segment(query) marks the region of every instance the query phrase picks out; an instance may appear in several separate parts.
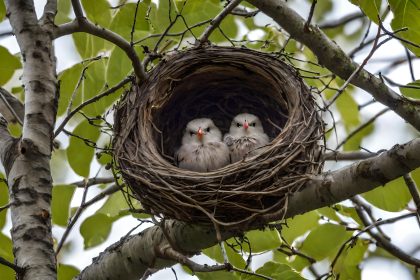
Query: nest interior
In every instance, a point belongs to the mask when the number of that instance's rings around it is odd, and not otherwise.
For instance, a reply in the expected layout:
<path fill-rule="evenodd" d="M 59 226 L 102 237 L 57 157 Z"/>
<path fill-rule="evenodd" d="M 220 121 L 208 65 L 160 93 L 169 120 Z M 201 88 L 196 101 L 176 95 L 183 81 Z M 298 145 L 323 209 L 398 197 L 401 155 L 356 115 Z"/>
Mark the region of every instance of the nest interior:
<path fill-rule="evenodd" d="M 133 85 L 132 90 L 125 95 L 117 106 L 115 116 L 114 155 L 118 169 L 127 183 L 146 211 L 152 214 L 189 222 L 242 228 L 266 223 L 280 218 L 286 207 L 288 195 L 301 189 L 309 175 L 320 171 L 318 142 L 323 136 L 322 123 L 318 115 L 313 96 L 292 67 L 271 55 L 250 50 L 224 47 L 206 47 L 180 52 L 167 57 L 150 73 L 148 79 L 139 87 Z M 180 169 L 175 166 L 172 157 L 180 145 L 185 126 L 193 118 L 210 117 L 223 133 L 227 133 L 233 116 L 244 112 L 255 114 L 261 119 L 265 131 L 272 140 L 258 155 L 208 173 L 201 173 Z"/>

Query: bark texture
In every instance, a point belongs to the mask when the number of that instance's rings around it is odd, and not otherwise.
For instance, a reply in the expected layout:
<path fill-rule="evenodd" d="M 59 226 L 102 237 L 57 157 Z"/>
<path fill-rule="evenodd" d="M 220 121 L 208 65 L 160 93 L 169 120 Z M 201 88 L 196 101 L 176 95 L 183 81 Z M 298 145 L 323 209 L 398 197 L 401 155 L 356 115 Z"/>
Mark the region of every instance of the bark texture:
<path fill-rule="evenodd" d="M 22 81 L 25 89 L 25 112 L 22 136 L 19 141 L 14 141 L 14 158 L 5 165 L 9 189 L 12 226 L 13 251 L 15 256 L 15 263 L 24 270 L 18 279 L 56 279 L 56 263 L 51 232 L 50 205 L 52 186 L 52 179 L 49 165 L 51 154 L 53 129 L 55 121 L 58 97 L 56 72 L 56 64 L 51 37 L 53 24 L 52 20 L 56 10 L 55 1 L 48 1 L 44 16 L 38 22 L 33 1 L 17 0 L 15 1 L 6 1 L 7 13 L 21 51 L 24 68 Z"/>
<path fill-rule="evenodd" d="M 161 269 L 173 265 L 177 261 L 165 259 L 163 252 L 172 245 L 174 249 L 186 255 L 195 255 L 201 250 L 217 243 L 216 232 L 211 228 L 206 228 L 175 221 L 165 221 L 161 227 L 155 226 L 129 238 L 123 239 L 110 247 L 94 260 L 92 264 L 83 270 L 77 279 L 89 280 L 98 279 L 138 279 L 145 273 L 148 268 Z M 368 191 L 399 177 L 420 166 L 420 137 L 403 145 L 396 145 L 390 150 L 375 157 L 364 160 L 339 170 L 315 177 L 304 187 L 302 191 L 294 194 L 289 198 L 288 209 L 285 217 L 287 218 L 342 201 L 360 193 Z M 222 233 L 224 239 L 241 234 L 233 231 L 226 231 Z"/>

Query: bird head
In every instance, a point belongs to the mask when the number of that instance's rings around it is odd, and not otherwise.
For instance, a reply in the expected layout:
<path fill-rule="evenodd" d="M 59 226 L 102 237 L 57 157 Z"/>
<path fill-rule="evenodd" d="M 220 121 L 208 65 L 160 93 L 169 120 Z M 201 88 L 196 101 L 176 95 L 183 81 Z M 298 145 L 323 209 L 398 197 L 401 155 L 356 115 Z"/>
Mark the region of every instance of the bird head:
<path fill-rule="evenodd" d="M 263 127 L 259 118 L 256 116 L 252 114 L 246 113 L 242 113 L 236 116 L 235 116 L 231 124 L 229 133 L 234 136 L 237 137 L 248 136 L 252 136 L 253 134 L 257 134 L 264 133 Z"/>
<path fill-rule="evenodd" d="M 215 125 L 211 119 L 205 118 L 198 118 L 200 119 L 195 119 L 189 122 L 186 127 L 182 141 L 182 144 L 203 144 L 211 142 L 216 142 L 221 141 L 222 135 L 219 129 Z"/>

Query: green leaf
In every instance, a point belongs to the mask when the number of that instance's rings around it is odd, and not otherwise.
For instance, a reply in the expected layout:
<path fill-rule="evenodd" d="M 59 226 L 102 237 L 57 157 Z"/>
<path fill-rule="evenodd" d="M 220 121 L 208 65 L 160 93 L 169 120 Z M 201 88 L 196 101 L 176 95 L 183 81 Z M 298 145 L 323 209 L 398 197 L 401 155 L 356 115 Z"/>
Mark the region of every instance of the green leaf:
<path fill-rule="evenodd" d="M 248 238 L 251 247 L 252 253 L 256 253 L 261 252 L 272 250 L 278 248 L 282 243 L 279 234 L 277 230 L 269 230 L 267 229 L 263 231 L 261 230 L 254 230 L 247 232 L 245 236 Z M 245 247 L 244 245 L 244 251 L 249 252 L 249 250 L 246 245 Z"/>
<path fill-rule="evenodd" d="M 4 20 L 6 13 L 6 9 L 4 3 L 4 1 L 0 1 L 0 22 Z"/>
<path fill-rule="evenodd" d="M 119 82 L 129 74 L 132 70 L 132 66 L 131 61 L 128 57 L 124 51 L 117 47 L 115 47 L 112 52 L 109 60 L 106 72 L 106 80 L 109 86 L 113 86 Z"/>
<path fill-rule="evenodd" d="M 281 230 L 281 235 L 287 242 L 291 244 L 295 239 L 318 225 L 319 216 L 316 211 L 312 211 L 306 213 L 302 215 L 298 215 L 292 218 L 286 220 L 286 225 L 288 226 L 283 226 Z"/>
<path fill-rule="evenodd" d="M 265 275 L 274 279 L 279 280 L 301 280 L 305 279 L 289 266 L 287 265 L 270 261 L 266 263 L 263 266 L 256 270 L 256 273 L 260 274 Z M 261 279 L 260 277 L 256 276 L 247 276 L 242 279 L 251 280 L 257 280 Z"/>
<path fill-rule="evenodd" d="M 80 227 L 80 232 L 84 240 L 84 247 L 85 249 L 93 247 L 98 245 L 104 242 L 108 237 L 112 227 L 113 220 L 104 214 L 98 213 L 89 217 L 84 220 Z"/>
<path fill-rule="evenodd" d="M 1 60 L 0 69 L 0 85 L 4 85 L 13 75 L 15 71 L 16 70 L 22 68 L 21 63 L 19 59 L 11 54 L 5 47 L 1 46 L 0 47 L 0 62 Z"/>
<path fill-rule="evenodd" d="M 14 138 L 19 138 L 22 134 L 22 126 L 18 123 L 8 123 L 7 126 L 9 132 L 11 136 L 16 137 Z"/>
<path fill-rule="evenodd" d="M 83 59 L 88 59 L 97 56 L 99 52 L 105 51 L 110 49 L 112 45 L 110 43 L 106 43 L 106 41 L 100 38 L 86 33 L 80 32 L 78 33 L 73 33 L 72 36 L 77 50 L 80 55 Z"/>
<path fill-rule="evenodd" d="M 8 261 L 13 263 L 12 242 L 9 237 L 6 236 L 0 232 L 0 256 Z M 15 278 L 15 272 L 10 268 L 6 266 L 2 265 L 0 265 L 0 271 L 1 279 L 8 280 L 14 280 Z"/>
<path fill-rule="evenodd" d="M 71 11 L 71 5 L 70 0 L 58 0 L 57 5 L 57 14 L 54 21 L 56 25 L 59 25 L 65 23 L 72 21 L 71 20 L 69 16 Z"/>
<path fill-rule="evenodd" d="M 374 123 L 371 123 L 359 131 L 355 134 L 349 139 L 346 142 L 343 146 L 343 150 L 346 151 L 355 151 L 360 150 L 360 147 L 363 139 L 374 131 Z"/>
<path fill-rule="evenodd" d="M 317 227 L 312 231 L 310 233 L 304 241 L 300 250 L 303 253 L 312 257 L 318 261 L 320 261 L 328 257 L 335 256 L 339 248 L 352 234 L 346 231 L 345 227 L 333 224 L 327 223 Z"/>
<path fill-rule="evenodd" d="M 130 42 L 131 36 L 131 32 L 134 21 L 136 8 L 136 3 L 128 3 L 121 7 L 118 11 L 114 17 L 110 26 L 110 29 L 123 37 Z M 140 3 L 137 11 L 136 22 L 134 29 L 133 39 L 135 40 L 141 36 L 146 35 L 145 31 L 149 31 L 149 24 L 146 18 L 149 5 L 144 2 Z M 150 16 L 152 17 L 153 11 L 152 11 Z M 168 2 L 166 1 L 160 1 L 163 2 Z"/>
<path fill-rule="evenodd" d="M 360 118 L 359 114 L 358 105 L 347 89 L 346 91 L 342 93 L 340 97 L 336 100 L 336 105 L 338 110 L 340 114 L 345 128 L 347 132 L 351 131 L 351 129 L 359 125 L 360 123 Z"/>
<path fill-rule="evenodd" d="M 65 70 L 59 74 L 58 79 L 60 82 L 60 95 L 58 109 L 58 113 L 57 111 L 58 116 L 63 115 L 66 111 L 68 104 L 75 89 L 83 68 L 83 64 L 77 64 Z M 75 99 L 73 102 L 74 106 L 80 103 L 80 94 L 76 93 Z"/>
<path fill-rule="evenodd" d="M 394 16 L 393 20 L 391 22 L 391 26 L 394 31 L 398 30 L 402 28 L 407 28 L 408 30 L 397 33 L 396 35 L 405 39 L 417 45 L 417 47 L 410 44 L 402 43 L 409 49 L 418 57 L 420 57 L 420 49 L 418 45 L 420 45 L 420 2 L 415 0 L 389 0 L 388 2 L 390 6 Z"/>
<path fill-rule="evenodd" d="M 76 188 L 75 186 L 65 185 L 57 185 L 53 187 L 52 194 L 52 201 L 51 205 L 52 211 L 52 219 L 53 223 L 62 226 L 67 226 L 69 217 L 71 200 L 73 196 L 74 192 Z"/>
<path fill-rule="evenodd" d="M 369 0 L 350 0 L 350 2 L 360 7 L 364 14 L 370 18 L 373 22 L 378 23 L 379 23 L 379 18 L 377 17 L 381 15 L 380 9 L 381 7 L 382 0 L 373 0 L 375 1 Z"/>
<path fill-rule="evenodd" d="M 410 88 L 400 87 L 400 90 L 401 92 L 404 96 L 416 99 L 420 99 L 420 80 L 416 80 L 415 82 L 410 82 L 412 83 L 407 84 L 407 86 L 413 86 L 418 87 L 417 89 L 413 88 Z"/>
<path fill-rule="evenodd" d="M 98 24 L 102 27 L 108 27 L 110 23 L 111 15 L 110 4 L 105 0 L 97 0 L 93 1 L 89 0 L 82 0 L 81 2 L 86 13 L 87 18 L 91 21 L 96 25 Z"/>
<path fill-rule="evenodd" d="M 222 252 L 219 244 L 217 244 L 209 248 L 202 250 L 202 253 L 212 259 L 219 263 L 223 263 L 224 261 Z"/>
<path fill-rule="evenodd" d="M 235 267 L 242 269 L 246 266 L 246 263 L 243 257 L 237 252 L 231 248 L 231 247 L 224 243 L 223 245 L 226 251 L 229 263 L 230 263 Z M 217 244 L 209 248 L 203 250 L 202 253 L 219 263 L 224 263 L 224 260 L 222 252 L 219 244 Z M 230 240 L 234 243 L 236 241 Z"/>
<path fill-rule="evenodd" d="M 3 174 L 0 173 L 0 207 L 2 207 L 8 204 L 9 198 L 8 188 L 6 184 L 3 180 L 4 178 Z M 0 212 L 0 231 L 4 226 L 6 221 L 6 217 L 7 209 L 4 209 L 4 210 Z"/>
<path fill-rule="evenodd" d="M 359 266 L 362 261 L 367 250 L 369 245 L 368 241 L 362 239 L 358 239 L 355 244 L 352 244 L 352 246 L 347 246 L 340 255 L 334 267 L 334 272 L 340 275 L 340 279 L 344 279 L 361 280 L 361 270 Z"/>
<path fill-rule="evenodd" d="M 381 209 L 392 212 L 398 212 L 406 208 L 407 205 L 411 199 L 411 196 L 405 183 L 402 177 L 400 177 L 386 184 L 385 186 L 376 188 L 362 195 L 368 202 Z"/>
<path fill-rule="evenodd" d="M 75 267 L 71 265 L 67 265 L 60 263 L 58 266 L 58 275 L 57 279 L 60 280 L 71 280 L 80 273 L 80 270 Z"/>
<path fill-rule="evenodd" d="M 126 201 L 122 192 L 120 191 L 119 191 L 109 196 L 106 201 L 103 205 L 96 213 L 104 214 L 108 217 L 113 219 L 121 217 L 130 214 L 120 210 L 129 208 L 129 206 Z"/>
<path fill-rule="evenodd" d="M 215 280 L 213 279 L 222 280 L 237 280 L 241 279 L 240 277 L 235 275 L 233 272 L 221 271 L 217 271 L 213 272 L 197 272 L 193 274 L 199 278 L 197 279 L 204 280 Z"/>
<path fill-rule="evenodd" d="M 93 147 L 91 147 L 83 140 L 75 137 L 71 137 L 69 146 L 67 149 L 67 156 L 69 164 L 76 174 L 86 178 L 89 177 L 91 161 L 92 161 L 95 151 Z M 82 137 L 91 141 L 96 142 L 100 135 L 100 131 L 98 127 L 91 125 L 87 120 L 83 120 L 73 131 L 73 134 Z"/>

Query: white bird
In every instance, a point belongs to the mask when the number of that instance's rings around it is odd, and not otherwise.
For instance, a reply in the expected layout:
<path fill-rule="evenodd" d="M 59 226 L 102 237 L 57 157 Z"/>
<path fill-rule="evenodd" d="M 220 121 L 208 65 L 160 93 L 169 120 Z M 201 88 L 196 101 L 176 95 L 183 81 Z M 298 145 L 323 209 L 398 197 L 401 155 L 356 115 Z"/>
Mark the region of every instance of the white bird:
<path fill-rule="evenodd" d="M 222 140 L 222 135 L 219 129 L 215 125 L 211 119 L 205 118 L 191 120 L 187 125 L 182 140 L 182 145 L 175 154 L 175 157 L 178 167 L 199 172 L 208 172 L 223 167 L 230 163 L 229 150 L 227 146 Z"/>
<path fill-rule="evenodd" d="M 269 143 L 269 137 L 265 133 L 262 125 L 260 119 L 256 116 L 252 114 L 247 113 L 243 113 L 236 116 L 233 120 L 230 127 L 229 133 L 225 135 L 224 140 L 228 147 L 229 147 L 231 160 L 232 163 L 242 160 L 245 156 L 255 156 L 258 152 L 256 149 L 265 145 Z"/>

